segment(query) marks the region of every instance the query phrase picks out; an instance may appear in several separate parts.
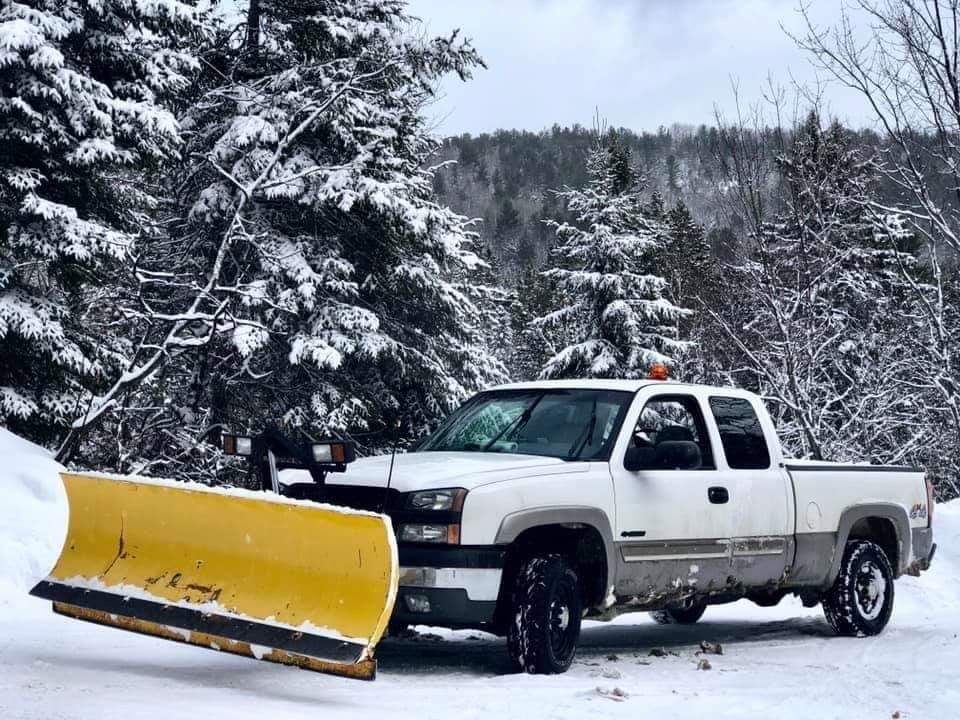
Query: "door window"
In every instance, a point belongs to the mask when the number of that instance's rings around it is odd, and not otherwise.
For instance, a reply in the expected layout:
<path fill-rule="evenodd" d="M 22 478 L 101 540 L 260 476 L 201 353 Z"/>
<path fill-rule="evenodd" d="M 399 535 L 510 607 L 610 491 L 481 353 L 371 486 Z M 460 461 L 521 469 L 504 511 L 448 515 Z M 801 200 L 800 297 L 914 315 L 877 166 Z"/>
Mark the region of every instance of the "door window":
<path fill-rule="evenodd" d="M 696 469 L 716 469 L 703 415 L 697 400 L 692 396 L 680 395 L 654 396 L 644 406 L 634 430 L 633 441 L 637 447 L 648 448 L 654 453 L 660 443 L 681 442 L 694 442 L 700 451 L 700 464 Z"/>
<path fill-rule="evenodd" d="M 770 463 L 769 453 L 764 434 L 757 415 L 751 403 L 743 398 L 721 397 L 711 397 L 710 406 L 717 425 L 728 466 L 733 469 L 764 469 L 769 467 Z"/>

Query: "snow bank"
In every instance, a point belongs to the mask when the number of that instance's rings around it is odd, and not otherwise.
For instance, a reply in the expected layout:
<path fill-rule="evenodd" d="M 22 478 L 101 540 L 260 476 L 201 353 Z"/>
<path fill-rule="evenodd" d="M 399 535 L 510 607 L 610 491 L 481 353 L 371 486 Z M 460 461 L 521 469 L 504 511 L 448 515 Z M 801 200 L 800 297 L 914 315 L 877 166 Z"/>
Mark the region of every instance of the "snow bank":
<path fill-rule="evenodd" d="M 7 604 L 12 597 L 21 596 L 48 573 L 56 561 L 65 539 L 68 513 L 66 496 L 58 473 L 62 468 L 52 457 L 48 451 L 0 428 L 0 459 L 3 463 L 0 478 L 0 605 Z"/>
<path fill-rule="evenodd" d="M 938 544 L 938 554 L 946 548 L 948 555 L 951 559 L 960 561 L 960 499 L 955 499 L 943 504 L 937 504 L 934 509 L 933 520 L 934 541 Z M 939 558 L 935 557 L 934 562 Z"/>

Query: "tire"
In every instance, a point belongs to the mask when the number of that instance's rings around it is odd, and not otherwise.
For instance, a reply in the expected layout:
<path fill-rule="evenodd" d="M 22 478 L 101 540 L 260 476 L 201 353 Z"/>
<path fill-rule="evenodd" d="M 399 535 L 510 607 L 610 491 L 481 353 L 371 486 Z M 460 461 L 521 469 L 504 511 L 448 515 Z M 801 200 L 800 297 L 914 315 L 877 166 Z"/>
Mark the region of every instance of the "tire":
<path fill-rule="evenodd" d="M 578 578 L 575 572 L 560 555 L 550 554 L 531 558 L 522 563 L 516 577 L 511 597 L 511 613 L 507 630 L 508 650 L 516 670 L 532 674 L 553 674 L 565 672 L 570 666 L 575 656 L 581 627 L 582 602 Z"/>
<path fill-rule="evenodd" d="M 894 575 L 890 562 L 882 548 L 872 541 L 850 541 L 845 549 L 839 573 L 832 587 L 822 596 L 821 600 L 827 621 L 839 636 L 864 637 L 879 634 L 889 621 L 893 609 L 894 595 Z"/>
<path fill-rule="evenodd" d="M 687 625 L 696 623 L 703 615 L 707 605 L 700 603 L 696 603 L 686 607 L 674 607 L 666 608 L 650 612 L 649 615 L 657 624 L 666 625 L 674 624 Z"/>

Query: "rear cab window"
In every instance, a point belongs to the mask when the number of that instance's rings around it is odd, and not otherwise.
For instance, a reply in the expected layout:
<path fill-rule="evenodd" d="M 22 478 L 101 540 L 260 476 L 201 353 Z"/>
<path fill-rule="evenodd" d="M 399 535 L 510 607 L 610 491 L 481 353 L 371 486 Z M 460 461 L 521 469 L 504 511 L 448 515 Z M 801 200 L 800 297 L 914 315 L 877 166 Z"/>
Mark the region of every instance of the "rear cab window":
<path fill-rule="evenodd" d="M 770 457 L 765 436 L 758 417 L 750 401 L 742 398 L 715 396 L 710 398 L 709 405 L 718 429 L 724 453 L 728 466 L 732 469 L 764 469 L 770 467 Z"/>

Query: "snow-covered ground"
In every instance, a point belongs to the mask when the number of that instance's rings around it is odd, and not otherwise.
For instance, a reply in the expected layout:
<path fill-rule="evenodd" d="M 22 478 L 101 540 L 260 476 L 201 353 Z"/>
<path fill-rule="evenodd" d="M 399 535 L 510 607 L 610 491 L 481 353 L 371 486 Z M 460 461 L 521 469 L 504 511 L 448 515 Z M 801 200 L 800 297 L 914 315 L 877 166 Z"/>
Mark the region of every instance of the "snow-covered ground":
<path fill-rule="evenodd" d="M 684 628 L 655 626 L 643 615 L 625 616 L 612 623 L 585 623 L 581 648 L 572 671 L 560 676 L 508 675 L 504 642 L 486 635 L 421 628 L 413 638 L 384 641 L 379 648 L 380 674 L 375 683 L 361 683 L 263 663 L 61 618 L 52 614 L 47 603 L 26 596 L 26 590 L 58 553 L 65 511 L 54 464 L 44 453 L 0 430 L 3 473 L 0 483 L 0 718 L 59 718 L 221 718 L 392 718 L 523 718 L 725 718 L 882 719 L 894 717 L 942 719 L 960 718 L 960 684 L 956 680 L 960 651 L 960 502 L 938 507 L 935 518 L 939 548 L 933 569 L 922 577 L 899 580 L 892 623 L 880 637 L 865 639 L 833 638 L 818 608 L 810 611 L 787 599 L 777 608 L 762 609 L 745 602 L 710 608 L 699 625 Z M 721 642 L 723 655 L 697 656 L 700 641 Z M 707 657 L 713 669 L 697 670 L 699 658 Z M 626 696 L 612 696 L 616 687 Z"/>

